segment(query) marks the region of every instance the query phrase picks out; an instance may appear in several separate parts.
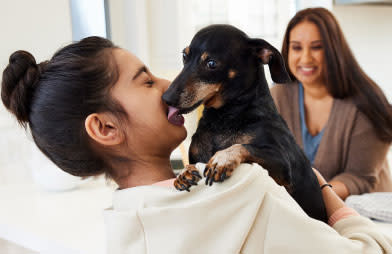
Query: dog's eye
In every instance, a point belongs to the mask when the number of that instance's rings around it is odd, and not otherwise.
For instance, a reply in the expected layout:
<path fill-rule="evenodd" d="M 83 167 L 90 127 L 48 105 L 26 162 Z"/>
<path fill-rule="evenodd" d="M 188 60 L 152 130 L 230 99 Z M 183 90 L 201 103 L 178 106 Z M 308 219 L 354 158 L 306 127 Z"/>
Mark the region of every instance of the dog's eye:
<path fill-rule="evenodd" d="M 210 69 L 214 69 L 218 66 L 217 65 L 216 61 L 212 60 L 209 60 L 207 63 L 207 67 Z"/>
<path fill-rule="evenodd" d="M 184 52 L 182 52 L 183 62 L 184 64 L 186 62 L 188 55 Z"/>

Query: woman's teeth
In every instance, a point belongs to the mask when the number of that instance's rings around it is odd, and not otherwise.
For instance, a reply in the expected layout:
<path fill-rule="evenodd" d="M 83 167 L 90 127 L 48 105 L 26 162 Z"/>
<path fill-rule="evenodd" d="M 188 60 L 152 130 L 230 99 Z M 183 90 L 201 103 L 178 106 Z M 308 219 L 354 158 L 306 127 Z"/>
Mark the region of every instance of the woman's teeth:
<path fill-rule="evenodd" d="M 315 71 L 316 67 L 300 67 L 300 70 L 305 74 L 310 74 Z"/>
<path fill-rule="evenodd" d="M 315 69 L 315 67 L 301 67 L 302 70 L 307 71 L 311 71 Z"/>

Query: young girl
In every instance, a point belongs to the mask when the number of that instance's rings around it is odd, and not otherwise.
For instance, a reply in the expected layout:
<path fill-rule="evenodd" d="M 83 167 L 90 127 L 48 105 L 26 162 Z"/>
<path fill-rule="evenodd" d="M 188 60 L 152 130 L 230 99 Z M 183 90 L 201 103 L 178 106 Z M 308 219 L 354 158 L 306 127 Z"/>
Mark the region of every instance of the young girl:
<path fill-rule="evenodd" d="M 190 193 L 176 191 L 173 185 L 174 175 L 170 165 L 170 154 L 186 136 L 186 131 L 181 121 L 168 120 L 169 107 L 162 102 L 161 96 L 169 85 L 168 81 L 155 77 L 139 59 L 125 50 L 116 47 L 108 40 L 96 37 L 90 37 L 60 49 L 49 61 L 37 64 L 33 56 L 25 51 L 18 51 L 12 54 L 8 65 L 3 74 L 1 93 L 3 103 L 24 127 L 29 127 L 35 142 L 42 152 L 64 171 L 79 176 L 91 176 L 105 173 L 120 186 L 113 196 L 113 207 L 105 211 L 108 253 L 276 253 L 392 253 L 392 241 L 377 231 L 376 225 L 347 208 L 328 186 L 322 189 L 332 228 L 324 223 L 309 218 L 282 187 L 277 185 L 259 165 L 242 164 L 226 182 L 209 187 L 201 184 L 193 188 Z M 324 184 L 323 178 L 319 175 L 320 184 Z M 203 169 L 203 165 L 197 164 L 198 168 Z"/>

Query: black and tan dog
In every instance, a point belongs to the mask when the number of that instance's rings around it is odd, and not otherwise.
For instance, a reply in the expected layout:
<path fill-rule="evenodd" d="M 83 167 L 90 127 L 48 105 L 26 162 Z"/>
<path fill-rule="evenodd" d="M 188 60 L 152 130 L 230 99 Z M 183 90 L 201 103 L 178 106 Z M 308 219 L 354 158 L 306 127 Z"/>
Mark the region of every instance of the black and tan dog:
<path fill-rule="evenodd" d="M 264 167 L 278 184 L 283 185 L 309 216 L 323 221 L 327 220 L 325 209 L 318 182 L 309 162 L 304 153 L 296 143 L 286 124 L 277 111 L 267 85 L 262 64 L 268 64 L 272 79 L 277 83 L 284 83 L 290 81 L 283 62 L 283 58 L 277 50 L 265 41 L 261 39 L 251 39 L 245 33 L 229 25 L 213 25 L 200 30 L 192 40 L 190 46 L 184 49 L 183 54 L 184 68 L 176 78 L 162 97 L 167 104 L 180 110 L 174 114 L 184 114 L 191 111 L 203 103 L 205 107 L 196 132 L 193 136 L 189 154 L 190 163 L 203 162 L 208 163 L 204 172 L 206 179 L 206 185 L 222 181 L 231 175 L 233 171 L 241 162 L 255 162 Z M 175 181 L 176 188 L 180 190 L 187 190 L 201 179 L 196 170 L 191 164 Z"/>

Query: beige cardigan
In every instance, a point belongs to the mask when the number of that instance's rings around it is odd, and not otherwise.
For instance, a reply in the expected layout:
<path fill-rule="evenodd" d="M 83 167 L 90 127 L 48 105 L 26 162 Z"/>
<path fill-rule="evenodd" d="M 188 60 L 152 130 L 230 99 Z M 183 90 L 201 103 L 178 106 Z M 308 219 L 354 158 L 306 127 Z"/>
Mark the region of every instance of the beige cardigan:
<path fill-rule="evenodd" d="M 367 192 L 386 191 L 392 191 L 392 182 L 386 156 L 389 148 L 390 144 L 382 141 L 378 138 L 371 123 L 356 107 L 350 99 L 334 99 L 330 115 L 314 161 L 314 167 L 318 169 L 327 180 L 338 180 L 344 183 L 351 194 L 359 194 Z M 270 91 L 279 112 L 283 117 L 294 136 L 298 144 L 303 148 L 298 100 L 298 83 L 291 83 L 293 84 L 274 85 Z"/>
<path fill-rule="evenodd" d="M 179 192 L 172 187 L 150 186 L 141 186 L 115 191 L 113 198 L 113 207 L 105 211 L 105 218 L 108 254 L 255 254 L 279 254 L 284 253 L 295 254 L 322 253 L 326 254 L 379 253 L 392 254 L 392 240 L 378 231 L 376 225 L 368 219 L 360 216 L 354 216 L 342 219 L 334 224 L 333 228 L 322 222 L 309 218 L 284 188 L 276 184 L 266 171 L 257 164 L 241 164 L 234 172 L 232 176 L 222 183 L 217 183 L 207 187 L 202 180 L 188 192 Z M 203 172 L 205 164 L 197 164 L 198 171 Z"/>

